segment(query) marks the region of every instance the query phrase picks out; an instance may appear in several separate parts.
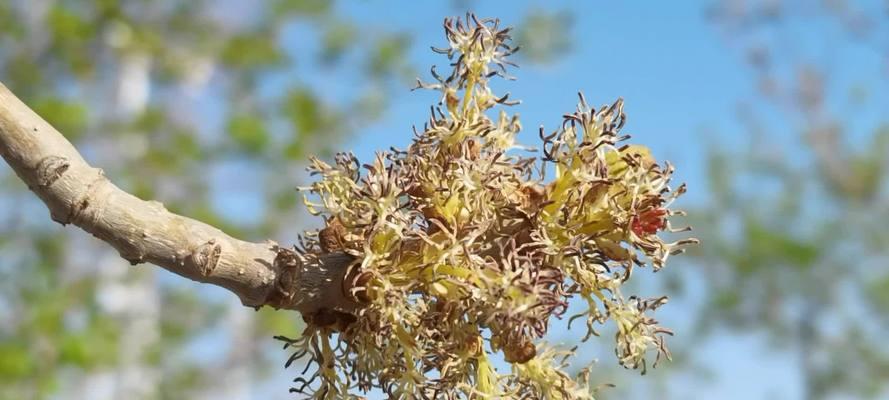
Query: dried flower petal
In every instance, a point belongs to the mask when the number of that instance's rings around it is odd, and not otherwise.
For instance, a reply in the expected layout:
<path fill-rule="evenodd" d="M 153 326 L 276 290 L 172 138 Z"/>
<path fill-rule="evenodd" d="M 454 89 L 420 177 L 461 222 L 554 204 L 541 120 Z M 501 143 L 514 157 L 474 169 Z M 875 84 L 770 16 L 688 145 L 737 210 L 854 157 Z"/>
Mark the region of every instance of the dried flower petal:
<path fill-rule="evenodd" d="M 551 134 L 540 133 L 544 148 L 540 159 L 512 155 L 521 122 L 501 108 L 515 103 L 493 93 L 487 80 L 505 75 L 510 53 L 509 29 L 500 29 L 498 20 L 481 20 L 470 14 L 465 19 L 444 20 L 449 47 L 436 50 L 452 60 L 452 72 L 444 77 L 432 72 L 438 83 L 417 86 L 442 92 L 442 108 L 433 108 L 429 121 L 407 150 L 379 153 L 370 164 L 362 165 L 350 154 L 337 155 L 334 166 L 313 158 L 309 171 L 319 179 L 305 190 L 310 210 L 325 217 L 326 228 L 306 235 L 301 248 L 306 253 L 346 252 L 360 261 L 348 275 L 343 290 L 367 305 L 353 318 L 323 314 L 307 316 L 308 327 L 299 340 L 282 339 L 297 351 L 288 363 L 298 359 L 308 360 L 312 378 L 297 378 L 296 391 L 317 399 L 345 397 L 348 392 L 380 388 L 392 398 L 591 398 L 587 369 L 575 379 L 563 372 L 573 351 L 556 350 L 540 344 L 553 316 L 563 315 L 570 300 L 578 299 L 589 306 L 588 310 L 572 318 L 586 318 L 587 338 L 596 335 L 595 326 L 611 320 L 618 328 L 614 347 L 620 364 L 645 371 L 648 352 L 669 356 L 662 336 L 670 334 L 648 315 L 667 300 L 664 296 L 654 299 L 624 298 L 619 291 L 637 265 L 663 266 L 669 256 L 695 240 L 665 243 L 657 234 L 669 229 L 670 204 L 685 188 L 669 189 L 672 165 L 659 165 L 645 146 L 618 144 L 629 137 L 618 135 L 626 121 L 622 99 L 594 110 L 581 94 L 576 112 L 564 116 L 561 126 Z M 502 351 L 513 372 L 502 376 L 492 366 L 487 355 Z M 501 107 L 496 120 L 487 111 Z"/>

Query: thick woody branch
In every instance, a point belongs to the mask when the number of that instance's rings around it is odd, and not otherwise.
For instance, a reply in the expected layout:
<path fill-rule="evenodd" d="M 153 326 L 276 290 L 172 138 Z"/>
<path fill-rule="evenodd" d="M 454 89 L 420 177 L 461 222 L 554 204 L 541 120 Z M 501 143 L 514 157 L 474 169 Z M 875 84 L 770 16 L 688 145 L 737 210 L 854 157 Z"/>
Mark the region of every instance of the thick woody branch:
<path fill-rule="evenodd" d="M 353 311 L 356 306 L 344 293 L 342 284 L 347 270 L 352 261 L 351 257 L 340 253 L 329 254 L 316 259 L 306 259 L 270 243 L 252 243 L 233 238 L 213 226 L 169 212 L 160 202 L 142 200 L 118 188 L 105 177 L 102 170 L 90 166 L 66 138 L 25 105 L 0 82 L 0 154 L 20 178 L 48 207 L 52 219 L 64 225 L 71 224 L 79 227 L 115 248 L 123 258 L 135 265 L 143 262 L 152 263 L 186 278 L 223 287 L 238 295 L 244 305 L 258 307 L 264 305 L 297 310 L 308 316 L 322 310 Z"/>

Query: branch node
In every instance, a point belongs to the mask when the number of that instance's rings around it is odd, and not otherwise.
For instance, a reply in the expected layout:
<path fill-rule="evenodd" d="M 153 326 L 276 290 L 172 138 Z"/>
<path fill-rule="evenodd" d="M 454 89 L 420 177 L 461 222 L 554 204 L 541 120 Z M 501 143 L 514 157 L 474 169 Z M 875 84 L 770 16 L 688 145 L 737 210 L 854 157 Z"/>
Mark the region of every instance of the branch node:
<path fill-rule="evenodd" d="M 177 263 L 179 267 L 184 267 L 186 264 L 186 260 L 189 256 L 189 252 L 188 254 L 184 249 L 182 250 L 178 250 L 175 255 L 175 259 L 176 265 Z"/>
<path fill-rule="evenodd" d="M 52 155 L 44 158 L 37 164 L 37 178 L 38 184 L 42 187 L 48 187 L 61 177 L 70 166 L 68 160 L 64 157 Z"/>
<path fill-rule="evenodd" d="M 91 202 L 97 202 L 101 203 L 97 196 L 98 190 L 102 185 L 100 184 L 108 180 L 104 177 L 104 170 L 100 168 L 95 168 L 93 169 L 96 173 L 96 178 L 88 184 L 80 197 L 75 202 L 71 204 L 67 217 L 64 221 L 58 221 L 64 225 L 67 223 L 75 223 L 75 225 L 81 225 L 77 222 L 85 210 L 90 206 Z"/>
<path fill-rule="evenodd" d="M 50 216 L 53 221 L 58 223 L 63 226 L 67 226 L 69 222 L 69 221 L 55 213 L 55 212 L 50 211 Z"/>
<path fill-rule="evenodd" d="M 129 265 L 135 266 L 144 262 L 144 256 L 140 254 L 139 255 L 133 256 L 122 255 L 122 259 L 123 258 L 131 264 Z"/>
<path fill-rule="evenodd" d="M 191 256 L 194 262 L 198 267 L 203 276 L 209 276 L 217 266 L 222 250 L 221 245 L 217 243 L 215 239 L 211 239 L 194 249 Z"/>
<path fill-rule="evenodd" d="M 283 247 L 276 247 L 277 254 L 274 261 L 274 268 L 277 272 L 277 276 L 273 288 L 265 303 L 276 308 L 284 308 L 288 306 L 293 302 L 293 298 L 295 294 L 295 288 L 297 281 L 297 269 L 303 266 L 303 262 L 298 253 Z"/>

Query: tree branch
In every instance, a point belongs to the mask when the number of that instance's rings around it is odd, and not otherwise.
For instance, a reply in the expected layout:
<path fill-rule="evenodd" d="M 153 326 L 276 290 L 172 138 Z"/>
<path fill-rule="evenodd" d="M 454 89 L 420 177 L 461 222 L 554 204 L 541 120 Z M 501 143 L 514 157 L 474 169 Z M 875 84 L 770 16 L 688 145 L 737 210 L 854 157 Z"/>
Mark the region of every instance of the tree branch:
<path fill-rule="evenodd" d="M 359 306 L 343 291 L 343 281 L 353 258 L 340 252 L 307 258 L 271 243 L 250 243 L 233 238 L 213 226 L 169 212 L 160 202 L 142 200 L 118 188 L 105 177 L 101 169 L 91 167 L 65 137 L 29 108 L 0 82 L 0 154 L 16 173 L 47 206 L 54 221 L 78 226 L 118 250 L 121 256 L 132 264 L 148 262 L 190 279 L 223 287 L 238 295 L 244 305 L 258 307 L 265 305 L 296 310 L 308 316 L 323 310 L 352 312 Z"/>

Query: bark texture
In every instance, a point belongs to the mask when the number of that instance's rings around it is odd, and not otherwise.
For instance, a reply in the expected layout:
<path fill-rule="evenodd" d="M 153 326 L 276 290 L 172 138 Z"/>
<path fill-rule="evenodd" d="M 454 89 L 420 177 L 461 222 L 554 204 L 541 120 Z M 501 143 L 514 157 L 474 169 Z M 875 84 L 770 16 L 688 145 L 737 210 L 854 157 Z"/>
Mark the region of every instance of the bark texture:
<path fill-rule="evenodd" d="M 244 305 L 258 307 L 265 305 L 296 310 L 308 315 L 327 310 L 354 312 L 359 305 L 345 295 L 343 281 L 353 257 L 340 253 L 332 253 L 316 258 L 304 258 L 271 242 L 255 243 L 238 240 L 207 224 L 169 212 L 160 202 L 142 200 L 120 189 L 107 179 L 101 169 L 90 166 L 66 138 L 29 108 L 0 82 L 0 154 L 25 184 L 46 204 L 53 220 L 63 225 L 74 224 L 115 248 L 131 264 L 152 263 L 186 278 L 223 287 L 236 294 Z"/>

